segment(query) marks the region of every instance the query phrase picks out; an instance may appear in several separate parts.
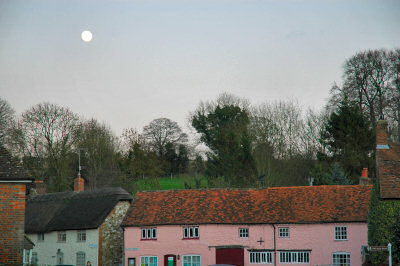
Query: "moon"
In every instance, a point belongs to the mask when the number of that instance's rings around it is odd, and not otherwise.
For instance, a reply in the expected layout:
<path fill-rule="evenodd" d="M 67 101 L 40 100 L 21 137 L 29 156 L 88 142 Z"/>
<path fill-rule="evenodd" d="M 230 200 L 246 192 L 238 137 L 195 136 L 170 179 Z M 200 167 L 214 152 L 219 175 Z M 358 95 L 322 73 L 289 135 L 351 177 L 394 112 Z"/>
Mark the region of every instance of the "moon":
<path fill-rule="evenodd" d="M 81 37 L 84 42 L 90 42 L 92 40 L 93 36 L 93 34 L 88 30 L 86 30 L 81 33 Z"/>

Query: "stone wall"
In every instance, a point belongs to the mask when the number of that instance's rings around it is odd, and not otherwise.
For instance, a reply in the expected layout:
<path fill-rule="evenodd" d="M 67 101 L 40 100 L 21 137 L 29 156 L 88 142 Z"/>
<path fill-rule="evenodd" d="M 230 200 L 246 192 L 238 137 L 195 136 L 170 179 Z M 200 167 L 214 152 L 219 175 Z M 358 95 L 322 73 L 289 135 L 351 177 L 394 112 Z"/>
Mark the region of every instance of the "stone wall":
<path fill-rule="evenodd" d="M 100 229 L 101 235 L 101 264 L 99 261 L 99 265 L 107 266 L 118 265 L 122 264 L 123 244 L 123 231 L 120 225 L 131 203 L 127 201 L 120 201 L 114 208 L 112 212 L 108 216 L 105 220 Z"/>
<path fill-rule="evenodd" d="M 25 184 L 0 183 L 0 260 L 0 265 L 22 265 L 22 254 L 24 235 L 25 202 L 25 194 L 26 188 Z"/>

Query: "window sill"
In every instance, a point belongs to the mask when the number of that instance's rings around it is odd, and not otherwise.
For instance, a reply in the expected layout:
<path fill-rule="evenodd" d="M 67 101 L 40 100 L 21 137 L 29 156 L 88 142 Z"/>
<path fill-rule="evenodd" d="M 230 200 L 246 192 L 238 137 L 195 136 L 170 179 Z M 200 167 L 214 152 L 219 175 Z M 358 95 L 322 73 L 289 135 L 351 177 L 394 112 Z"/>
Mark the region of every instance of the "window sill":
<path fill-rule="evenodd" d="M 334 241 L 348 241 L 348 239 L 334 239 Z"/>
<path fill-rule="evenodd" d="M 181 240 L 199 240 L 199 237 L 195 237 L 193 238 L 184 238 Z"/>
<path fill-rule="evenodd" d="M 156 238 L 152 239 L 141 239 L 141 241 L 155 241 L 158 239 Z"/>

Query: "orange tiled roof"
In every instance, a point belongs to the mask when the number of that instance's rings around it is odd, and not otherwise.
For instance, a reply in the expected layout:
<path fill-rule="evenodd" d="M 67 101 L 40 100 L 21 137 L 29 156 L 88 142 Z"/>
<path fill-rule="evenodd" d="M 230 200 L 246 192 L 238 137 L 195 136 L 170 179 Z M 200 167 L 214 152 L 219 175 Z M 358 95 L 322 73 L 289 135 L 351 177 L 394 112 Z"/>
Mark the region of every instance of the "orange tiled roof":
<path fill-rule="evenodd" d="M 367 222 L 371 186 L 353 185 L 355 186 L 315 186 L 293 187 L 280 187 L 264 189 L 233 190 L 225 189 L 199 190 L 178 190 L 166 191 L 138 192 L 134 201 L 123 222 L 123 226 L 175 225 L 182 224 L 253 224 L 276 223 L 318 223 L 341 222 Z"/>

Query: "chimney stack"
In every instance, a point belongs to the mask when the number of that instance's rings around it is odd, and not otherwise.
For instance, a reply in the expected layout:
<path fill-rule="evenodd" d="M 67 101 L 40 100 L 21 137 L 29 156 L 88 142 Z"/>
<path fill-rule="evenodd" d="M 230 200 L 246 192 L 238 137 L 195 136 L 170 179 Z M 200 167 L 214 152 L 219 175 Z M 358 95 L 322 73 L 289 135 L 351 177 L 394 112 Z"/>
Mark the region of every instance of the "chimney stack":
<path fill-rule="evenodd" d="M 41 195 L 46 194 L 47 190 L 47 187 L 45 183 L 41 180 L 36 180 L 34 181 L 36 192 L 37 194 Z"/>
<path fill-rule="evenodd" d="M 376 136 L 376 141 L 377 149 L 389 149 L 388 140 L 388 125 L 387 121 L 383 120 L 379 120 L 377 123 Z"/>
<path fill-rule="evenodd" d="M 74 180 L 74 191 L 77 192 L 84 191 L 84 180 L 79 173 L 78 175 Z"/>
<path fill-rule="evenodd" d="M 360 185 L 364 185 L 364 186 L 369 184 L 368 172 L 368 168 L 363 168 L 362 173 L 360 180 Z"/>

